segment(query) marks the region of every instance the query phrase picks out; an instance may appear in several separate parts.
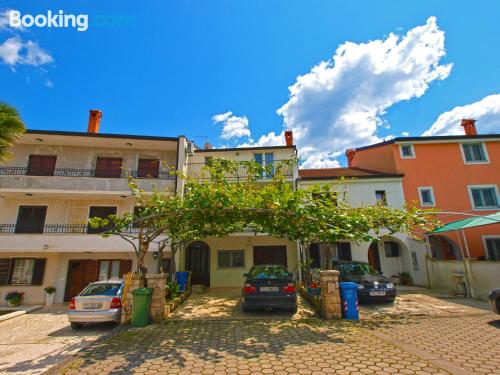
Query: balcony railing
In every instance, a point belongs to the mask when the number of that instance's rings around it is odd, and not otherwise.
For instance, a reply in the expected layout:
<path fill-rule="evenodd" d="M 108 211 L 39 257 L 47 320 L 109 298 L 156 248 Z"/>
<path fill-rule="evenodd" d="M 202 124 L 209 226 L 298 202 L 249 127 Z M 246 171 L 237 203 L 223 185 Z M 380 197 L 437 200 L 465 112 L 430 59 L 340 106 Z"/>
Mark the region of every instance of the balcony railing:
<path fill-rule="evenodd" d="M 0 175 L 20 175 L 43 176 L 75 177 L 85 177 L 108 178 L 126 178 L 130 177 L 137 178 L 148 178 L 164 180 L 176 180 L 176 175 L 169 172 L 159 172 L 152 175 L 146 175 L 143 171 L 135 170 L 121 170 L 119 175 L 116 170 L 112 170 L 108 171 L 98 170 L 96 176 L 96 169 L 63 168 L 59 168 L 47 170 L 38 170 L 35 172 L 28 173 L 28 167 L 0 166 Z"/>
<path fill-rule="evenodd" d="M 267 168 L 271 170 L 263 171 L 260 176 L 256 176 L 258 181 L 259 180 L 271 179 L 273 176 L 275 168 L 280 167 L 281 171 L 285 177 L 293 177 L 293 173 L 294 167 L 293 163 L 284 163 L 290 160 L 274 160 L 272 164 L 276 167 Z M 187 168 L 187 173 L 188 177 L 196 179 L 210 179 L 210 174 L 206 167 L 206 163 L 188 163 Z M 238 180 L 250 177 L 248 169 L 245 165 L 239 165 L 236 171 L 228 173 L 226 173 L 226 178 L 232 180 Z"/>
<path fill-rule="evenodd" d="M 88 224 L 45 224 L 43 227 L 43 232 L 35 230 L 31 231 L 27 228 L 20 226 L 16 224 L 0 224 L 0 233 L 23 234 L 88 234 L 98 234 L 105 230 L 103 229 L 100 231 L 90 227 Z M 137 233 L 139 229 L 135 227 L 131 226 L 124 232 L 129 233 Z"/>

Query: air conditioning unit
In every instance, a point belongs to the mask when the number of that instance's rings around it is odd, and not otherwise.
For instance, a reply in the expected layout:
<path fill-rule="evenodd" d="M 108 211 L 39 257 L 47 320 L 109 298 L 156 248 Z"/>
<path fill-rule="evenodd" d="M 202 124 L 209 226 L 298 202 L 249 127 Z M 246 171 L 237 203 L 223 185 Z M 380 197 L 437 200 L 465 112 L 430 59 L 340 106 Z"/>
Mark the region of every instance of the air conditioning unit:
<path fill-rule="evenodd" d="M 193 142 L 187 142 L 187 153 L 189 156 L 193 156 L 194 154 L 195 149 L 194 144 Z"/>

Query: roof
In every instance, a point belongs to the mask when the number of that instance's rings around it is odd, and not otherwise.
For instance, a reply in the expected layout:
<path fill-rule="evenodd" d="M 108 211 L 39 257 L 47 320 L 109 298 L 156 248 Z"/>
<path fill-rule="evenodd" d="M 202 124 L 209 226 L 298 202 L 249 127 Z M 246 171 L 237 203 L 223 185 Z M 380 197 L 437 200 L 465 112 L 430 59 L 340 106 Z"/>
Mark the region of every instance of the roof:
<path fill-rule="evenodd" d="M 356 148 L 356 152 L 357 151 L 379 147 L 384 146 L 390 144 L 412 142 L 434 142 L 439 143 L 440 141 L 445 142 L 453 141 L 472 140 L 486 140 L 491 139 L 500 141 L 500 134 L 479 134 L 474 136 L 462 135 L 436 136 L 429 136 L 407 137 L 397 137 L 390 140 L 378 143 Z"/>
<path fill-rule="evenodd" d="M 482 216 L 477 216 L 464 219 L 448 223 L 437 229 L 432 232 L 432 234 L 445 232 L 450 231 L 454 231 L 481 226 L 495 224 L 500 224 L 500 212 L 496 212 L 496 213 L 488 215 Z"/>
<path fill-rule="evenodd" d="M 97 133 L 82 132 L 66 131 L 42 130 L 28 129 L 25 134 L 35 134 L 50 135 L 73 136 L 93 137 L 100 138 L 108 138 L 131 139 L 149 140 L 168 141 L 178 141 L 178 137 L 172 137 L 150 136 L 141 135 L 123 134 Z"/>
<path fill-rule="evenodd" d="M 403 177 L 404 174 L 389 173 L 367 169 L 355 167 L 350 167 L 348 168 L 336 168 L 314 169 L 299 169 L 299 178 L 302 180 L 310 180 L 331 179 L 335 179 L 343 177 L 368 178 L 396 178 Z"/>
<path fill-rule="evenodd" d="M 291 146 L 281 145 L 279 146 L 272 146 L 250 147 L 244 147 L 226 148 L 222 148 L 200 149 L 196 149 L 195 152 L 217 152 L 238 151 L 259 150 L 265 150 L 286 149 L 291 149 L 295 150 L 296 146 L 295 145 Z"/>

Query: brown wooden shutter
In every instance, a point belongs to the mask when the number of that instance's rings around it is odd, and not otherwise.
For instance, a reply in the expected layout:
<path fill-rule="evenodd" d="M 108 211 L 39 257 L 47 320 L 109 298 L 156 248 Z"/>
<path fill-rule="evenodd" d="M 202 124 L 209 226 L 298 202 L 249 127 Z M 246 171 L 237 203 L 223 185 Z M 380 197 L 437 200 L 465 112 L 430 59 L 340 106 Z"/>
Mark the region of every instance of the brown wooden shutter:
<path fill-rule="evenodd" d="M 57 156 L 47 155 L 30 155 L 28 163 L 27 172 L 28 175 L 41 176 L 53 176 L 55 171 Z"/>
<path fill-rule="evenodd" d="M 98 157 L 96 163 L 95 177 L 100 177 L 117 178 L 121 177 L 122 158 L 102 157 Z"/>
<path fill-rule="evenodd" d="M 9 281 L 10 271 L 11 267 L 12 259 L 0 259 L 0 285 L 8 285 Z"/>
<path fill-rule="evenodd" d="M 138 168 L 137 177 L 142 178 L 158 178 L 159 172 L 159 160 L 157 159 L 139 159 L 138 164 Z"/>
<path fill-rule="evenodd" d="M 46 259 L 35 259 L 35 263 L 34 268 L 32 280 L 32 285 L 42 285 L 43 283 L 45 268 L 46 263 Z"/>
<path fill-rule="evenodd" d="M 131 271 L 132 267 L 132 260 L 120 260 L 120 271 L 119 273 L 122 278 L 125 274 L 126 274 Z"/>

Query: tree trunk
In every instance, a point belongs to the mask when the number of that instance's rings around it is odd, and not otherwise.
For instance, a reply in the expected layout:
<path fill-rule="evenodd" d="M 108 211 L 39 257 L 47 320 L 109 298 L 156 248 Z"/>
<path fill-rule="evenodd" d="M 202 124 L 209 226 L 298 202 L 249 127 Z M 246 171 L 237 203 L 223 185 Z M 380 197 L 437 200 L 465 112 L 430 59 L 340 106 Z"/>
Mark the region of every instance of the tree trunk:
<path fill-rule="evenodd" d="M 148 251 L 149 245 L 149 243 L 140 243 L 139 246 L 139 250 L 137 268 L 137 272 L 140 274 L 145 274 L 147 271 L 144 266 L 144 259 Z"/>

